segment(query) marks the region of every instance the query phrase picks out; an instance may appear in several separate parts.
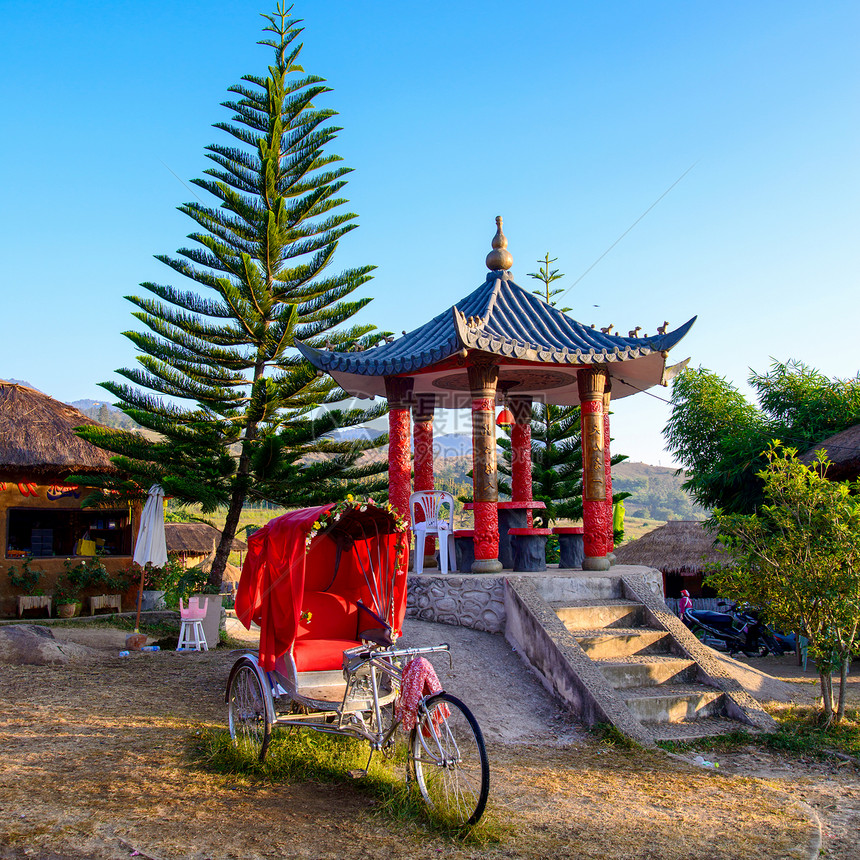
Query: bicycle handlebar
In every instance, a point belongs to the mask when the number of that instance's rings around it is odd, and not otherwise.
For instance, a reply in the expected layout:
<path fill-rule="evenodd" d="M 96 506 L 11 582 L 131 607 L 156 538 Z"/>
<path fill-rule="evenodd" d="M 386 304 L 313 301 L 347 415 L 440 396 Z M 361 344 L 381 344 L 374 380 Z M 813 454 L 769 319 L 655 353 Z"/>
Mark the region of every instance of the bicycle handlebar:
<path fill-rule="evenodd" d="M 361 652 L 357 655 L 360 659 L 369 659 L 372 657 L 388 657 L 392 658 L 407 657 L 411 657 L 426 654 L 450 652 L 450 644 L 442 644 L 438 646 L 427 646 L 414 648 L 396 649 L 383 649 L 369 650 Z"/>

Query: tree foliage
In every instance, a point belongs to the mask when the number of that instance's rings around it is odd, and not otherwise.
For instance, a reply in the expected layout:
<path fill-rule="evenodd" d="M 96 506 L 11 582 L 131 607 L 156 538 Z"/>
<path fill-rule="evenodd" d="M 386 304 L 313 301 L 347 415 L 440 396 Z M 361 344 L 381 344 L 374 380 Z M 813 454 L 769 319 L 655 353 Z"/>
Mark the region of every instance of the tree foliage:
<path fill-rule="evenodd" d="M 557 258 L 550 258 L 548 251 L 544 258 L 536 262 L 543 264 L 536 273 L 529 273 L 528 276 L 540 281 L 544 284 L 543 288 L 532 290 L 532 293 L 539 296 L 543 299 L 551 306 L 556 306 L 555 297 L 566 292 L 561 287 L 551 289 L 551 285 L 565 276 L 557 269 L 551 269 L 550 266 L 557 261 Z M 572 309 L 568 307 L 560 308 L 562 314 Z"/>
<path fill-rule="evenodd" d="M 339 240 L 356 226 L 354 213 L 342 211 L 346 169 L 338 156 L 325 151 L 340 130 L 329 122 L 336 112 L 315 106 L 330 89 L 320 77 L 305 73 L 299 62 L 302 30 L 281 2 L 274 15 L 265 15 L 263 44 L 274 51 L 265 75 L 248 75 L 230 89 L 233 97 L 224 103 L 233 119 L 215 124 L 233 140 L 206 147 L 212 166 L 193 183 L 217 203 L 191 202 L 180 207 L 200 228 L 189 236 L 193 245 L 157 259 L 194 284 L 192 290 L 144 282 L 145 296 L 127 296 L 145 330 L 125 333 L 139 351 L 139 366 L 118 371 L 131 384 L 103 383 L 126 414 L 152 433 L 147 436 L 102 428 L 82 428 L 79 435 L 119 455 L 113 461 L 131 477 L 125 481 L 90 479 L 88 484 L 127 495 L 145 493 L 152 483 L 160 483 L 170 497 L 202 505 L 204 512 L 227 504 L 227 518 L 212 570 L 212 585 L 219 584 L 244 501 L 249 492 L 292 507 L 329 500 L 359 487 L 364 494 L 385 485 L 371 480 L 385 465 L 356 466 L 362 449 L 386 442 L 336 442 L 320 437 L 337 427 L 362 422 L 384 411 L 318 409 L 342 401 L 346 395 L 327 377 L 322 377 L 292 349 L 294 339 L 341 349 L 368 347 L 381 337 L 371 324 L 346 324 L 370 299 L 350 295 L 370 278 L 371 265 L 332 274 L 330 268 Z"/>
<path fill-rule="evenodd" d="M 764 503 L 754 515 L 715 512 L 714 519 L 731 562 L 710 575 L 707 582 L 727 597 L 747 601 L 760 608 L 764 618 L 780 629 L 795 631 L 809 640 L 809 652 L 818 665 L 826 722 L 839 721 L 844 716 L 846 678 L 851 656 L 858 653 L 858 627 L 860 623 L 860 502 L 852 493 L 858 486 L 826 480 L 827 457 L 821 453 L 811 468 L 798 461 L 795 449 L 777 450 L 778 441 L 765 452 L 767 466 L 758 474 L 763 483 Z M 831 676 L 835 671 L 841 674 L 839 700 L 834 710 Z"/>
<path fill-rule="evenodd" d="M 775 362 L 767 374 L 751 373 L 748 382 L 756 393 L 759 405 L 752 404 L 728 381 L 703 368 L 686 370 L 674 379 L 672 394 L 672 412 L 664 431 L 667 447 L 688 473 L 684 486 L 698 503 L 708 509 L 719 508 L 730 513 L 751 513 L 763 500 L 763 483 L 760 476 L 767 463 L 765 452 L 772 440 L 778 438 L 802 451 L 860 421 L 860 375 L 845 380 L 831 379 L 798 361 Z"/>

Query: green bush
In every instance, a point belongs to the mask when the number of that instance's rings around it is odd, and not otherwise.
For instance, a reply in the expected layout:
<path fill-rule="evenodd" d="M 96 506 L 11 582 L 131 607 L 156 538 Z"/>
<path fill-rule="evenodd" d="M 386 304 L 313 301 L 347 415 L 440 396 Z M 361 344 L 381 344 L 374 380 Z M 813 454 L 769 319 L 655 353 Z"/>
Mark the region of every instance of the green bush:
<path fill-rule="evenodd" d="M 27 595 L 33 595 L 40 594 L 41 590 L 37 588 L 38 583 L 44 571 L 40 569 L 31 569 L 32 558 L 26 558 L 19 569 L 11 565 L 8 572 L 10 580 L 12 586 L 23 591 Z"/>

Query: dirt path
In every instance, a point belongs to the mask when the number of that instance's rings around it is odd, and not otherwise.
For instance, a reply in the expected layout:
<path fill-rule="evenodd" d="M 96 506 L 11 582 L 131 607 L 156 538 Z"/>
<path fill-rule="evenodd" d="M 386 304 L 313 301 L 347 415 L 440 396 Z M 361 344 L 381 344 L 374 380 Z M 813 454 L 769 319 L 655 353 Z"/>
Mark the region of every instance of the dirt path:
<path fill-rule="evenodd" d="M 396 823 L 378 813 L 357 784 L 265 784 L 204 772 L 188 760 L 188 742 L 203 726 L 224 727 L 223 686 L 233 658 L 225 649 L 203 654 L 153 653 L 119 659 L 114 639 L 89 637 L 90 658 L 63 666 L 0 666 L 0 854 L 0 858 L 127 858 L 135 855 L 152 858 L 374 858 L 473 857 L 506 858 L 665 858 L 675 860 L 808 857 L 817 837 L 816 817 L 798 801 L 807 800 L 824 816 L 827 857 L 858 857 L 849 835 L 860 828 L 856 770 L 742 753 L 723 763 L 722 773 L 695 767 L 659 753 L 628 752 L 604 746 L 585 734 L 547 694 L 501 637 L 455 628 L 411 622 L 407 627 L 407 641 L 428 644 L 449 640 L 454 654 L 454 672 L 436 660 L 444 685 L 472 705 L 488 737 L 492 771 L 491 814 L 503 831 L 500 843 L 480 846 L 461 845 L 426 832 L 420 825 Z"/>

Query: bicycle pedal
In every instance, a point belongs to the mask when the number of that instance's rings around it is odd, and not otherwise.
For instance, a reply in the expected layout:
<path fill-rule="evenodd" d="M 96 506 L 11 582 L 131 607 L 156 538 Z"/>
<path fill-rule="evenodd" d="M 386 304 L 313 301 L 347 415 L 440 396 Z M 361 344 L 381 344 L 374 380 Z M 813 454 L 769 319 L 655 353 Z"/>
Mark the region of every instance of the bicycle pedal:
<path fill-rule="evenodd" d="M 358 779 L 365 778 L 368 773 L 367 769 L 354 769 L 347 772 L 349 776 L 354 779 Z"/>

